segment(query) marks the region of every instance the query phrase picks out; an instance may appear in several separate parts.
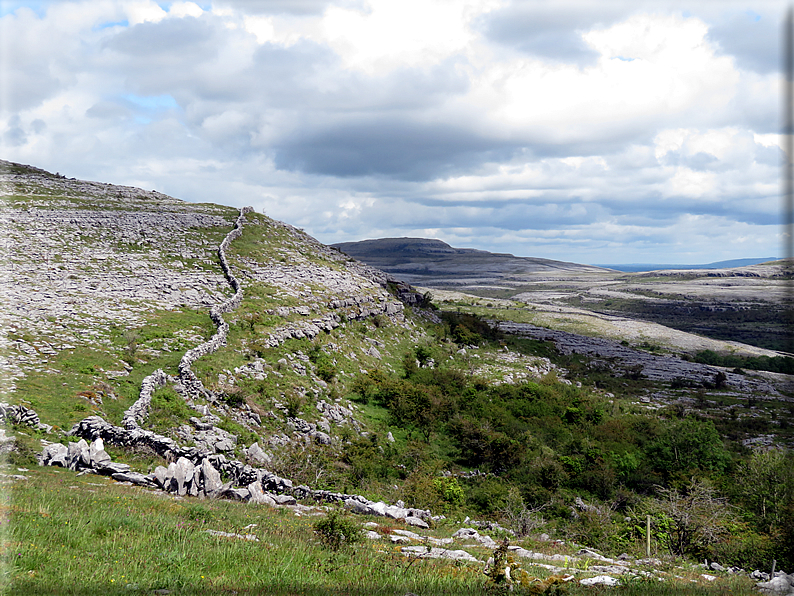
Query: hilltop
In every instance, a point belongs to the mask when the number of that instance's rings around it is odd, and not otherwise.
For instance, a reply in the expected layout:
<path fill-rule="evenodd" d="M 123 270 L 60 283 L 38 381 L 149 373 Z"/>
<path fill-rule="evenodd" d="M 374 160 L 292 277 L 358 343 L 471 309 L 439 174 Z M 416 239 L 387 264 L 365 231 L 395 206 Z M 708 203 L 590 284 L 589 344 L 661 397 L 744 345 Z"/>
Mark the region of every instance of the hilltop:
<path fill-rule="evenodd" d="M 540 258 L 524 257 L 467 248 L 454 248 L 440 240 L 416 238 L 385 238 L 334 244 L 335 248 L 361 261 L 397 276 L 407 282 L 430 287 L 445 285 L 483 285 L 510 282 L 514 283 L 530 275 L 537 274 L 576 273 L 604 271 L 603 268 Z"/>
<path fill-rule="evenodd" d="M 747 574 L 725 572 L 713 587 L 679 557 L 710 558 L 748 570 L 794 559 L 789 549 L 794 483 L 789 452 L 753 450 L 753 446 L 786 448 L 794 443 L 789 375 L 769 371 L 791 364 L 773 352 L 732 346 L 745 359 L 726 367 L 650 342 L 642 334 L 622 339 L 569 324 L 576 313 L 559 310 L 557 319 L 520 300 L 427 292 L 321 243 L 299 229 L 247 208 L 188 203 L 153 191 L 64 178 L 32 167 L 0 161 L 3 228 L 2 390 L 0 444 L 9 457 L 0 475 L 13 488 L 5 495 L 2 549 L 16 553 L 6 572 L 16 593 L 57 593 L 62 582 L 87 586 L 81 594 L 167 591 L 187 594 L 276 589 L 280 593 L 395 593 L 490 593 L 511 558 L 516 580 L 552 588 L 564 580 L 575 595 L 599 572 L 630 586 L 646 577 L 707 583 L 697 589 L 748 593 Z M 682 506 L 684 494 L 700 494 L 714 520 L 710 535 L 674 542 L 670 506 Z M 644 556 L 644 531 L 637 522 L 653 517 L 653 558 Z M 373 547 L 352 544 L 356 534 L 365 521 Z M 503 564 L 484 576 L 482 567 L 492 555 Z M 578 289 L 601 271 L 582 271 Z M 501 539 L 510 541 L 510 551 L 497 551 Z M 727 497 L 736 509 L 722 509 Z"/>

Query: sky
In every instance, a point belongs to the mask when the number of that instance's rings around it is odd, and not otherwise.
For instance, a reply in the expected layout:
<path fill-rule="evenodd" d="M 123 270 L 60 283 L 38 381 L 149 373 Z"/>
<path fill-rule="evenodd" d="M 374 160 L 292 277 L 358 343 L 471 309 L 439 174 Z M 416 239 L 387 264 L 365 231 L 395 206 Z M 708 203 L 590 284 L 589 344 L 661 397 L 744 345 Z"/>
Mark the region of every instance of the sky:
<path fill-rule="evenodd" d="M 0 157 L 78 178 L 154 189 L 187 201 L 247 206 L 301 228 L 326 244 L 384 237 L 435 237 L 456 246 L 583 263 L 707 263 L 724 259 L 781 256 L 781 36 L 786 4 L 780 1 L 690 0 L 685 2 L 545 0 L 237 0 L 156 2 L 152 0 L 22 1 L 0 0 Z"/>

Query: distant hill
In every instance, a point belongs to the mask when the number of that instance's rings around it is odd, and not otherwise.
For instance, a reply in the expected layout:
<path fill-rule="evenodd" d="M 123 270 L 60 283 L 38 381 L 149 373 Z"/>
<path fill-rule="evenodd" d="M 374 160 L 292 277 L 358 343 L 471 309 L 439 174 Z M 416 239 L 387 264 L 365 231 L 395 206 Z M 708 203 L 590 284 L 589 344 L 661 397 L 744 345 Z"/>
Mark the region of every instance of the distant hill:
<path fill-rule="evenodd" d="M 390 273 L 410 283 L 426 284 L 433 281 L 469 284 L 474 283 L 492 283 L 529 274 L 545 273 L 604 272 L 604 268 L 600 267 L 532 257 L 517 257 L 511 254 L 491 252 L 468 248 L 455 248 L 440 240 L 417 238 L 385 238 L 334 244 L 335 248 L 369 265 Z"/>
<path fill-rule="evenodd" d="M 748 258 L 728 260 L 704 264 L 686 265 L 678 264 L 601 264 L 596 266 L 624 272 L 640 272 L 664 270 L 684 270 L 707 269 L 716 269 L 740 267 L 754 265 L 778 260 L 778 257 L 769 257 L 765 258 Z"/>

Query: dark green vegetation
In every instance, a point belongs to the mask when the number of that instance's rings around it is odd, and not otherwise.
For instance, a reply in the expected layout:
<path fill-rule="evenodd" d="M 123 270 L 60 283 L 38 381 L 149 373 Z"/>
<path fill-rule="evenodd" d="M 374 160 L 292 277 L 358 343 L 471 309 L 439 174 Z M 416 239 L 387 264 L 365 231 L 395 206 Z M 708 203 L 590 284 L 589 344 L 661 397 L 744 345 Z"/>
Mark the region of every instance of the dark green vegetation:
<path fill-rule="evenodd" d="M 615 554 L 638 549 L 646 515 L 653 515 L 655 539 L 674 554 L 713 559 L 741 566 L 770 567 L 773 559 L 794 565 L 790 534 L 794 524 L 794 456 L 782 452 L 754 453 L 726 438 L 732 423 L 720 418 L 722 437 L 710 415 L 673 409 L 660 416 L 646 413 L 589 385 L 578 387 L 557 381 L 552 375 L 538 381 L 496 385 L 455 365 L 422 368 L 428 360 L 447 361 L 441 348 L 419 347 L 405 355 L 403 374 L 388 375 L 376 369 L 358 377 L 352 387 L 359 403 L 374 404 L 387 410 L 389 424 L 403 430 L 414 445 L 411 450 L 412 468 L 405 468 L 399 449 L 379 450 L 376 436 L 366 458 L 370 465 L 362 472 L 375 479 L 405 478 L 405 493 L 418 505 L 438 511 L 464 511 L 479 517 L 509 517 L 509 510 L 542 511 L 548 528 L 586 545 Z M 708 532 L 682 527 L 668 503 L 686 508 L 686 500 L 695 497 L 703 518 L 720 520 Z M 451 316 L 441 334 L 488 343 L 476 330 L 484 331 L 474 317 Z M 438 469 L 479 470 L 474 477 L 447 478 L 439 485 Z M 578 497 L 591 504 L 572 518 L 571 505 Z M 540 346 L 526 346 L 533 352 Z"/>
<path fill-rule="evenodd" d="M 642 300 L 612 299 L 603 301 L 583 304 L 574 300 L 574 303 L 596 312 L 621 316 L 660 324 L 676 329 L 716 339 L 734 341 L 773 350 L 785 350 L 789 348 L 787 329 L 784 321 L 785 311 L 779 306 L 765 302 L 760 302 L 738 306 L 724 303 L 714 304 L 713 300 L 701 300 L 661 301 L 647 302 Z"/>
<path fill-rule="evenodd" d="M 781 356 L 777 357 L 760 356 L 758 357 L 745 357 L 730 355 L 719 354 L 710 350 L 705 350 L 697 353 L 691 360 L 701 363 L 731 368 L 736 368 L 754 370 L 762 370 L 788 374 L 794 374 L 794 358 Z"/>

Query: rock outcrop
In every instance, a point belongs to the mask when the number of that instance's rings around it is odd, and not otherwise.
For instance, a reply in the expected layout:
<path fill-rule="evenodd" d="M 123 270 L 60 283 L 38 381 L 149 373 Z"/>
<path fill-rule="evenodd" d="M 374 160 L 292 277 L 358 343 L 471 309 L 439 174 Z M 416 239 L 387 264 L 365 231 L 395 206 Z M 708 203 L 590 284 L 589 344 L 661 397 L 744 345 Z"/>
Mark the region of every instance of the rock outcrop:
<path fill-rule="evenodd" d="M 724 385 L 741 392 L 758 394 L 768 399 L 786 399 L 773 385 L 760 379 L 751 378 L 717 367 L 686 361 L 672 355 L 662 356 L 627 347 L 616 341 L 549 329 L 525 323 L 503 322 L 490 322 L 501 331 L 508 334 L 521 336 L 543 341 L 552 341 L 560 352 L 567 355 L 575 353 L 589 356 L 597 363 L 614 371 L 622 376 L 637 374 L 650 380 L 671 383 L 677 381 L 683 381 L 706 387 L 714 385 L 719 374 L 724 376 Z"/>

